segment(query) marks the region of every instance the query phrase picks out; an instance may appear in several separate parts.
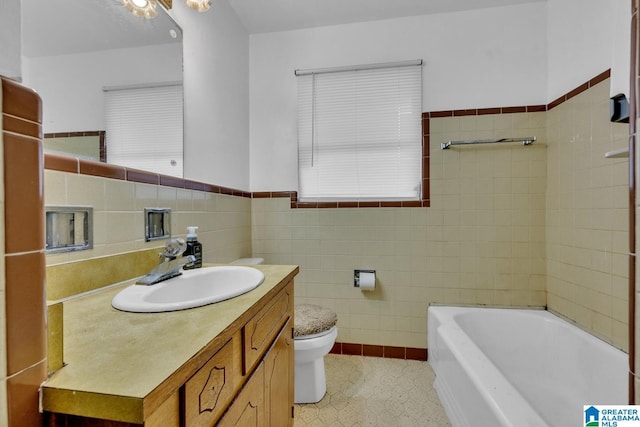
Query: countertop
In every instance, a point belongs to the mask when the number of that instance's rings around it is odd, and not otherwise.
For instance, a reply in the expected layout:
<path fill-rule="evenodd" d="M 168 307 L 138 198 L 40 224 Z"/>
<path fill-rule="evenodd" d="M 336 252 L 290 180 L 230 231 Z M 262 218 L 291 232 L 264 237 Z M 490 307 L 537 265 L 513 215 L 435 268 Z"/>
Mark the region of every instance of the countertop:
<path fill-rule="evenodd" d="M 265 296 L 268 300 L 298 273 L 298 267 L 289 265 L 256 265 L 265 275 L 265 281 L 254 290 L 229 300 L 193 309 L 162 313 L 132 313 L 116 310 L 110 304 L 114 295 L 134 281 L 64 302 L 64 361 L 66 365 L 51 376 L 42 386 L 42 404 L 45 411 L 140 423 L 177 389 L 230 338 L 231 333 L 249 319 L 251 308 Z"/>

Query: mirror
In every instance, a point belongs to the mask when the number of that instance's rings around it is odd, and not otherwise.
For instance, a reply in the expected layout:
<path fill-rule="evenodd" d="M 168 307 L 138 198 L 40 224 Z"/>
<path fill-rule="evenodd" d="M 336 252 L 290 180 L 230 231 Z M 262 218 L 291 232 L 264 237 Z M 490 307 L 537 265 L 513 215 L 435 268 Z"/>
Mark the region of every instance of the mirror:
<path fill-rule="evenodd" d="M 123 7 L 121 0 L 22 0 L 22 82 L 39 93 L 43 101 L 43 132 L 45 136 L 45 150 L 91 159 L 111 162 L 109 154 L 110 143 L 105 108 L 105 92 L 112 90 L 132 90 L 151 87 L 180 86 L 179 122 L 180 131 L 174 143 L 180 146 L 179 170 L 170 175 L 182 176 L 182 30 L 158 3 L 158 15 L 152 19 L 137 18 Z M 154 128 L 156 118 L 144 126 Z M 158 123 L 165 119 L 158 118 Z"/>

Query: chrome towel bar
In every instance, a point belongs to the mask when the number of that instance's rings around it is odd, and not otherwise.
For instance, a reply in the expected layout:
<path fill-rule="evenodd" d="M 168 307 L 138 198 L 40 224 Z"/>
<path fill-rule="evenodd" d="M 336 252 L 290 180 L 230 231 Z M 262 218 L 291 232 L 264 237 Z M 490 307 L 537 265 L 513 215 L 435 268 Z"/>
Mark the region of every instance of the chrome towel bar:
<path fill-rule="evenodd" d="M 447 149 L 452 146 L 459 145 L 467 145 L 482 144 L 495 143 L 518 142 L 522 142 L 522 145 L 532 145 L 536 140 L 536 136 L 532 137 L 508 138 L 501 138 L 478 140 L 450 141 L 445 143 L 441 143 L 441 149 Z"/>

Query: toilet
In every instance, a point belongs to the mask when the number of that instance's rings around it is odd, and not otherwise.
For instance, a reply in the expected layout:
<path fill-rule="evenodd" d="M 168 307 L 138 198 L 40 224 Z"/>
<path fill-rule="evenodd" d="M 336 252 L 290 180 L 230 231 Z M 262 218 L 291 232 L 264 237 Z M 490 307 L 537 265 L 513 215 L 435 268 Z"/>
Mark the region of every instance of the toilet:
<path fill-rule="evenodd" d="M 240 258 L 230 263 L 233 265 L 254 265 L 261 264 L 265 261 L 264 260 L 263 258 Z"/>
<path fill-rule="evenodd" d="M 331 310 L 314 304 L 297 304 L 294 308 L 294 358 L 295 364 L 294 377 L 295 389 L 294 402 L 298 404 L 303 403 L 315 403 L 321 400 L 326 392 L 326 382 L 324 358 L 331 350 L 337 338 L 337 314 Z M 263 258 L 242 258 L 231 263 L 235 265 L 255 265 L 264 263 Z"/>
<path fill-rule="evenodd" d="M 331 350 L 336 340 L 337 334 L 337 317 L 335 312 L 321 306 L 310 304 L 297 304 L 294 308 L 294 333 L 295 371 L 294 375 L 295 381 L 295 403 L 315 403 L 321 400 L 326 392 L 326 383 L 324 358 Z"/>

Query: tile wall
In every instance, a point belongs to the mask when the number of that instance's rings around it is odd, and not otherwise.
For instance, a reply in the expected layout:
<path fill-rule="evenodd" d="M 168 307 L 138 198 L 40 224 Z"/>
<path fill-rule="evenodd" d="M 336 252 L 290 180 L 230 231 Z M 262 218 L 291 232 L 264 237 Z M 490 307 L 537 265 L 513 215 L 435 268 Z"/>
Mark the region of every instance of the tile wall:
<path fill-rule="evenodd" d="M 504 108 L 431 113 L 429 126 L 430 152 L 430 208 L 292 209 L 288 198 L 254 199 L 252 204 L 253 250 L 269 263 L 300 264 L 300 274 L 296 281 L 296 301 L 316 303 L 335 309 L 339 318 L 339 342 L 426 349 L 426 317 L 428 304 L 474 304 L 508 306 L 546 306 L 622 349 L 627 349 L 626 282 L 627 202 L 627 161 L 623 160 L 604 160 L 604 152 L 625 146 L 629 127 L 608 122 L 609 79 L 607 71 L 547 106 Z M 538 141 L 532 145 L 477 145 L 440 150 L 441 141 L 536 135 Z M 376 269 L 378 290 L 366 294 L 353 287 L 353 269 Z"/>
<path fill-rule="evenodd" d="M 546 204 L 547 304 L 550 309 L 559 313 L 596 335 L 628 351 L 628 251 L 629 241 L 628 158 L 615 159 L 605 158 L 605 152 L 628 147 L 629 125 L 609 122 L 609 85 L 607 81 L 595 85 L 547 112 L 547 190 Z"/>
<path fill-rule="evenodd" d="M 252 206 L 253 245 L 254 255 L 264 257 L 268 263 L 291 263 L 300 265 L 300 273 L 296 281 L 296 301 L 321 304 L 336 310 L 339 320 L 339 342 L 426 349 L 427 338 L 426 315 L 430 303 L 526 306 L 545 306 L 545 248 L 544 245 L 546 171 L 545 112 L 528 112 L 523 113 L 468 115 L 430 118 L 430 208 L 291 209 L 287 198 L 254 199 Z M 459 147 L 441 151 L 440 143 L 450 140 L 491 138 L 508 136 L 538 136 L 539 142 L 531 146 L 514 145 Z M 353 287 L 353 269 L 377 270 L 377 290 L 366 294 Z"/>
<path fill-rule="evenodd" d="M 11 426 L 40 426 L 38 388 L 46 378 L 46 327 L 43 192 L 42 178 L 43 170 L 42 133 L 41 127 L 42 117 L 41 101 L 36 93 L 10 80 L 0 78 L 1 129 L 0 140 L 2 147 L 0 151 L 3 183 L 0 187 L 0 233 L 5 241 L 0 259 L 0 297 L 0 338 L 4 344 L 0 353 L 0 425 Z"/>
<path fill-rule="evenodd" d="M 187 225 L 198 225 L 198 239 L 203 245 L 203 258 L 205 262 L 225 263 L 251 254 L 250 198 L 234 196 L 217 192 L 178 187 L 135 181 L 135 172 L 128 170 L 120 179 L 116 173 L 107 172 L 112 178 L 68 171 L 55 161 L 62 160 L 47 154 L 47 168 L 44 175 L 46 205 L 88 205 L 94 207 L 94 250 L 47 255 L 47 265 L 52 265 L 162 246 L 164 241 L 144 242 L 144 207 L 162 207 L 171 209 L 171 228 L 173 236 L 185 238 Z M 102 166 L 117 171 L 117 166 Z"/>
<path fill-rule="evenodd" d="M 300 264 L 301 270 L 296 289 L 298 301 L 321 303 L 336 310 L 340 318 L 340 342 L 371 346 L 426 348 L 426 308 L 430 303 L 523 306 L 546 306 L 626 350 L 626 285 L 627 273 L 623 245 L 628 233 L 626 226 L 626 160 L 604 160 L 604 152 L 622 145 L 628 128 L 608 121 L 608 81 L 605 74 L 548 106 L 509 108 L 432 113 L 427 131 L 430 142 L 430 208 L 341 208 L 291 209 L 290 197 L 247 198 L 121 179 L 117 169 L 107 175 L 117 179 L 65 171 L 64 167 L 49 167 L 45 174 L 46 204 L 91 204 L 96 210 L 96 246 L 91 252 L 47 256 L 47 265 L 150 247 L 142 238 L 142 209 L 146 206 L 169 206 L 175 211 L 172 227 L 179 235 L 192 221 L 201 226 L 200 236 L 208 262 L 224 262 L 250 254 L 264 257 L 268 263 Z M 467 146 L 441 150 L 439 143 L 459 139 L 479 139 L 512 136 L 537 136 L 535 145 Z M 353 269 L 377 269 L 378 289 L 372 293 L 363 293 L 353 287 Z M 123 171 L 122 177 L 136 176 Z"/>
<path fill-rule="evenodd" d="M 429 127 L 430 151 L 430 208 L 291 209 L 290 198 L 253 198 L 200 184 L 109 166 L 48 156 L 44 179 L 46 204 L 94 205 L 96 231 L 93 251 L 46 256 L 48 265 L 144 249 L 154 244 L 143 242 L 143 207 L 172 207 L 174 235 L 183 235 L 186 225 L 199 224 L 206 262 L 227 262 L 250 254 L 264 257 L 268 263 L 300 264 L 301 271 L 296 281 L 296 300 L 323 304 L 338 311 L 341 343 L 374 347 L 426 349 L 426 312 L 429 303 L 546 306 L 624 349 L 626 318 L 619 306 L 626 304 L 623 291 L 627 265 L 620 255 L 627 230 L 624 225 L 627 181 L 625 160 L 603 160 L 604 151 L 618 148 L 626 129 L 608 122 L 608 81 L 600 79 L 550 107 L 550 111 L 518 109 L 431 115 Z M 452 139 L 479 139 L 505 136 L 536 136 L 539 140 L 532 146 L 511 145 L 459 147 L 440 151 L 440 143 Z M 378 285 L 375 292 L 364 293 L 353 287 L 353 269 L 377 269 Z M 9 385 L 4 375 L 0 393 Z M 10 259 L 9 245 L 4 259 Z M 9 314 L 0 317 L 8 323 Z"/>
<path fill-rule="evenodd" d="M 172 207 L 174 235 L 181 235 L 187 225 L 198 224 L 207 262 L 224 262 L 253 253 L 272 263 L 293 263 L 302 266 L 296 289 L 298 301 L 315 302 L 334 308 L 340 316 L 340 341 L 346 346 L 364 344 L 364 348 L 426 348 L 426 308 L 429 303 L 547 306 L 623 349 L 626 345 L 627 216 L 627 164 L 625 160 L 604 160 L 603 152 L 625 146 L 628 127 L 608 123 L 608 81 L 590 85 L 550 106 L 550 111 L 482 113 L 447 116 L 433 115 L 430 121 L 430 152 L 431 208 L 291 209 L 289 198 L 247 199 L 185 182 L 163 182 L 144 173 L 51 158 L 44 175 L 46 204 L 93 204 L 97 221 L 94 251 L 47 256 L 48 265 L 148 248 L 154 244 L 144 242 L 141 210 L 148 206 Z M 0 276 L 0 293 L 5 301 L 0 319 L 7 348 L 1 355 L 0 422 L 9 424 L 18 417 L 37 417 L 37 388 L 45 369 L 43 311 L 38 303 L 43 284 L 42 266 L 41 211 L 23 208 L 41 206 L 41 152 L 37 116 L 24 118 L 4 107 L 22 104 L 5 101 L 3 105 L 3 140 L 4 176 L 13 183 L 2 194 L 6 252 L 2 258 L 4 274 Z M 440 150 L 439 144 L 450 139 L 472 139 L 515 135 L 538 136 L 535 146 L 479 146 Z M 378 290 L 364 294 L 351 286 L 354 268 L 375 268 L 378 273 Z M 10 287 L 27 276 L 34 287 Z M 13 322 L 21 322 L 20 334 L 30 338 L 18 341 Z M 3 80 L 3 89 L 18 87 Z M 24 232 L 41 237 L 25 240 Z M 19 311 L 26 301 L 37 304 Z M 29 313 L 30 320 L 19 318 L 20 312 Z M 14 212 L 33 212 L 33 218 Z"/>

